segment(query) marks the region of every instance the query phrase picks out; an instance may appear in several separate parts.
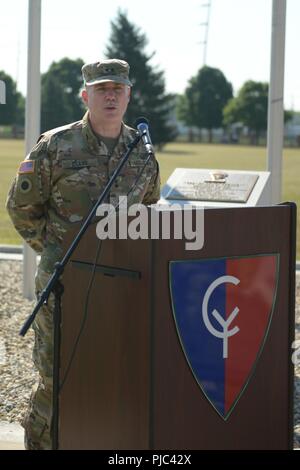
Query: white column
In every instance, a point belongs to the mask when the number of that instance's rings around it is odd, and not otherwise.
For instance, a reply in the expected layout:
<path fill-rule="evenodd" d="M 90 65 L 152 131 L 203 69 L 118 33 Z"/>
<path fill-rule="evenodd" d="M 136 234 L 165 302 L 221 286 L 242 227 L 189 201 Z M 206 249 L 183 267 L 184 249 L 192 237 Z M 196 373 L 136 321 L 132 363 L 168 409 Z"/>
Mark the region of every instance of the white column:
<path fill-rule="evenodd" d="M 0 104 L 6 104 L 6 86 L 4 81 L 0 80 Z"/>
<path fill-rule="evenodd" d="M 41 21 L 41 0 L 29 0 L 28 21 L 28 47 L 27 70 L 27 91 L 26 102 L 25 125 L 25 138 L 26 156 L 36 142 L 40 133 L 40 106 L 41 96 L 40 69 L 40 55 Z M 34 299 L 34 290 L 35 292 L 34 280 L 36 268 L 36 253 L 24 242 L 23 263 L 23 296 L 31 300 Z"/>
<path fill-rule="evenodd" d="M 284 128 L 284 104 L 283 100 L 284 96 L 284 69 L 285 47 L 285 33 L 286 11 L 286 0 L 273 0 L 272 13 L 272 28 L 271 51 L 271 63 L 269 92 L 268 115 L 267 153 L 267 167 L 271 174 L 271 203 L 274 204 L 281 202 L 282 194 L 282 156 Z"/>

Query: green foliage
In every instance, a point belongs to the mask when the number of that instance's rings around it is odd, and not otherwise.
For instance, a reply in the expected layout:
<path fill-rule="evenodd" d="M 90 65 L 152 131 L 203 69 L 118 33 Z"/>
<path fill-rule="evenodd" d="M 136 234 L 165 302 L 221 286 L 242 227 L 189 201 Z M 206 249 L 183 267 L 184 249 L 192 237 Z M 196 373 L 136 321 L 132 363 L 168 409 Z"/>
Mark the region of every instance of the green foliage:
<path fill-rule="evenodd" d="M 18 105 L 20 100 L 22 96 L 16 89 L 16 84 L 12 78 L 3 71 L 0 71 L 0 79 L 5 83 L 6 95 L 6 104 L 0 105 L 0 125 L 13 125 L 17 123 L 17 122 L 23 124 L 24 120 L 24 114 L 23 119 L 19 119 L 18 112 Z"/>
<path fill-rule="evenodd" d="M 193 117 L 192 119 L 192 114 L 190 113 L 189 102 L 186 94 L 182 94 L 184 95 L 179 95 L 177 96 L 177 100 L 176 113 L 178 120 L 184 123 L 188 126 L 193 126 L 194 124 Z"/>
<path fill-rule="evenodd" d="M 284 110 L 284 123 L 288 123 L 287 122 L 292 120 L 294 116 L 295 112 L 292 110 Z"/>
<path fill-rule="evenodd" d="M 81 68 L 83 64 L 82 59 L 72 60 L 68 58 L 64 58 L 57 62 L 53 62 L 48 70 L 42 77 L 42 92 L 41 127 L 42 131 L 66 124 L 81 119 L 84 112 L 84 108 L 79 94 L 82 84 L 82 79 Z"/>
<path fill-rule="evenodd" d="M 213 128 L 218 128 L 222 126 L 223 118 L 223 108 L 232 96 L 232 85 L 227 80 L 222 72 L 218 69 L 205 66 L 198 71 L 197 75 L 191 78 L 183 96 L 180 98 L 177 109 L 178 117 L 188 126 L 194 126 L 200 129 L 205 128 L 209 130 L 211 137 L 211 132 Z"/>
<path fill-rule="evenodd" d="M 236 98 L 233 98 L 227 105 L 224 110 L 224 124 L 231 124 L 237 122 L 241 122 L 251 130 L 255 132 L 256 139 L 258 139 L 260 132 L 267 129 L 268 98 L 268 84 L 266 83 L 251 81 L 251 80 L 244 83 Z"/>
<path fill-rule="evenodd" d="M 105 54 L 107 58 L 116 58 L 126 60 L 130 66 L 130 78 L 133 84 L 131 100 L 124 120 L 133 127 L 137 117 L 144 116 L 149 119 L 151 132 L 153 143 L 159 146 L 174 139 L 176 135 L 175 131 L 169 123 L 170 116 L 175 109 L 175 101 L 173 95 L 166 94 L 165 90 L 164 73 L 149 64 L 154 54 L 147 54 L 144 50 L 148 42 L 145 34 L 141 32 L 140 28 L 135 25 L 128 20 L 126 13 L 119 10 L 116 18 L 111 24 L 111 35 L 106 50 Z"/>
<path fill-rule="evenodd" d="M 26 101 L 22 94 L 18 92 L 17 111 L 16 116 L 15 123 L 17 126 L 24 127 L 25 125 L 25 109 Z"/>
<path fill-rule="evenodd" d="M 67 103 L 66 96 L 58 79 L 54 74 L 48 72 L 43 76 L 42 85 L 41 116 L 41 132 L 66 124 L 71 121 L 70 117 L 71 113 Z"/>

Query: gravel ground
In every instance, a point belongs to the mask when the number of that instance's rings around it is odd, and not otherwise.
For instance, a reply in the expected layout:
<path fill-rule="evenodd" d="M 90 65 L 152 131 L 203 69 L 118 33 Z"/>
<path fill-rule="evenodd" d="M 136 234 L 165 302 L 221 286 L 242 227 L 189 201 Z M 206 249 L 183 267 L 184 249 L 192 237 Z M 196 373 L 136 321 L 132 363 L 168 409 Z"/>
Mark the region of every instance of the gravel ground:
<path fill-rule="evenodd" d="M 17 261 L 4 261 L 0 260 L 0 359 L 0 376 L 1 380 L 0 395 L 0 421 L 19 422 L 22 418 L 26 409 L 30 395 L 32 386 L 36 381 L 38 375 L 33 366 L 31 358 L 33 342 L 33 333 L 30 329 L 24 339 L 18 335 L 20 327 L 32 310 L 34 303 L 27 300 L 22 297 L 22 263 Z"/>
<path fill-rule="evenodd" d="M 18 334 L 20 327 L 31 311 L 35 302 L 31 302 L 22 298 L 21 280 L 22 276 L 22 262 L 0 260 L 0 356 L 0 376 L 1 380 L 0 395 L 0 421 L 20 422 L 26 410 L 32 386 L 38 377 L 32 365 L 31 356 L 33 337 L 32 330 L 23 339 Z M 300 447 L 300 362 L 295 368 L 294 409 L 294 447 Z M 296 301 L 297 305 L 296 314 L 296 336 L 298 348 L 300 345 L 300 274 L 297 274 L 297 282 Z"/>

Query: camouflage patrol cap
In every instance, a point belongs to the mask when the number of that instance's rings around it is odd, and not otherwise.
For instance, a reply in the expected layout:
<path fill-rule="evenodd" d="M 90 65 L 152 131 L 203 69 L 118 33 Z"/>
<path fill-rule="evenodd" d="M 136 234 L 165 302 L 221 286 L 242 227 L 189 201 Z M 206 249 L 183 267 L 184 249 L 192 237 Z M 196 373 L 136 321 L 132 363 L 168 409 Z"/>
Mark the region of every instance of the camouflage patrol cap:
<path fill-rule="evenodd" d="M 83 65 L 82 70 L 83 78 L 87 86 L 96 84 L 104 82 L 115 82 L 125 84 L 129 86 L 133 86 L 129 79 L 129 64 L 125 61 L 118 59 L 110 59 L 108 60 L 103 60 L 95 63 L 87 64 Z"/>

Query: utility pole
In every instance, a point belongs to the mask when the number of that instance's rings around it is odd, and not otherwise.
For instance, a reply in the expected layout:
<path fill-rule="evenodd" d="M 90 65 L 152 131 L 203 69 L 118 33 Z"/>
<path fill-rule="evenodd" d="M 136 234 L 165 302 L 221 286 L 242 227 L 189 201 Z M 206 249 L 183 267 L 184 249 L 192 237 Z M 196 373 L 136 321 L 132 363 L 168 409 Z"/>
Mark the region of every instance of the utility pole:
<path fill-rule="evenodd" d="M 27 70 L 27 90 L 26 101 L 25 124 L 25 138 L 26 156 L 36 142 L 40 133 L 40 104 L 41 100 L 40 61 L 41 16 L 41 0 L 29 0 L 28 7 L 28 35 Z M 36 253 L 24 242 L 23 251 L 23 293 L 24 297 L 33 300 L 35 295 L 35 285 L 34 280 L 36 268 Z"/>
<path fill-rule="evenodd" d="M 204 40 L 199 43 L 203 45 L 203 66 L 205 66 L 206 65 L 207 51 L 208 40 L 209 24 L 210 17 L 211 1 L 209 1 L 201 5 L 201 7 L 207 8 L 207 14 L 206 21 L 202 23 L 199 25 L 204 27 Z"/>

